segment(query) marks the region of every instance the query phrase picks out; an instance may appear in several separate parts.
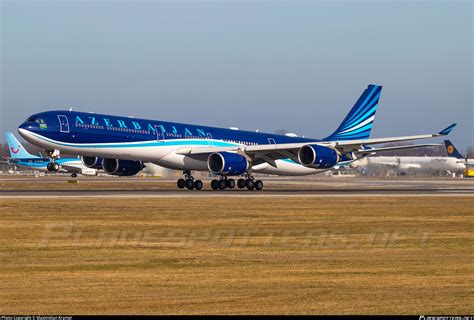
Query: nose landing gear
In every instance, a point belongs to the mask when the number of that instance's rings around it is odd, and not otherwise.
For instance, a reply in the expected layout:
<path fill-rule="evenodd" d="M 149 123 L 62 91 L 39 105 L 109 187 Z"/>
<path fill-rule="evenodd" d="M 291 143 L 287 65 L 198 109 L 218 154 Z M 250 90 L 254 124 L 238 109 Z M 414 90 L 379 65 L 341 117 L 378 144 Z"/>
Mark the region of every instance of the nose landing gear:
<path fill-rule="evenodd" d="M 51 172 L 55 172 L 59 171 L 60 167 L 58 163 L 54 162 L 57 161 L 55 160 L 59 158 L 60 152 L 59 150 L 46 150 L 46 151 L 48 155 L 51 159 L 51 163 L 50 161 L 47 165 L 47 170 Z"/>
<path fill-rule="evenodd" d="M 183 171 L 183 172 L 185 179 L 178 179 L 177 184 L 178 188 L 181 189 L 186 188 L 189 190 L 194 190 L 192 189 L 201 190 L 203 187 L 203 182 L 200 180 L 195 180 L 195 178 L 194 178 L 189 170 L 188 170 Z"/>
<path fill-rule="evenodd" d="M 58 172 L 60 167 L 58 163 L 54 162 L 54 158 L 53 161 L 48 163 L 47 166 L 48 171 L 53 172 Z"/>

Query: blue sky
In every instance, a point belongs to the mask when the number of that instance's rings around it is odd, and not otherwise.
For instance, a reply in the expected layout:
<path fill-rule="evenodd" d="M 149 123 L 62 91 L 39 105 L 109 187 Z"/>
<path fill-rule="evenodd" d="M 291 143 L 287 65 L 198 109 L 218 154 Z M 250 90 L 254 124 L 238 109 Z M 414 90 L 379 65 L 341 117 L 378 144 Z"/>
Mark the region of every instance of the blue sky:
<path fill-rule="evenodd" d="M 72 107 L 76 110 L 128 115 L 140 117 L 254 130 L 269 131 L 284 128 L 304 136 L 323 137 L 335 129 L 368 83 L 384 85 L 373 133 L 374 137 L 436 132 L 453 122 L 460 123 L 450 138 L 463 150 L 469 145 L 474 145 L 472 80 L 473 66 L 472 1 L 109 1 L 1 1 L 1 132 L 12 131 L 29 115 L 40 111 Z"/>

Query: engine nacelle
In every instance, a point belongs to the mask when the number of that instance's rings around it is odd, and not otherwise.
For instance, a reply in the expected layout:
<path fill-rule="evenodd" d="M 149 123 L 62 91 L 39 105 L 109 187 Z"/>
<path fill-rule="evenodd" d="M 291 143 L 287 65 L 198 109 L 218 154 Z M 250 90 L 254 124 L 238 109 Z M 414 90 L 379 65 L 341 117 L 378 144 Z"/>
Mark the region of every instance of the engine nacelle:
<path fill-rule="evenodd" d="M 81 161 L 85 167 L 86 166 L 87 168 L 96 169 L 101 169 L 103 160 L 102 158 L 96 157 L 81 156 Z"/>
<path fill-rule="evenodd" d="M 102 164 L 102 168 L 107 174 L 121 176 L 131 176 L 136 174 L 141 171 L 144 167 L 143 163 L 139 161 L 126 160 L 112 159 L 103 159 Z"/>
<path fill-rule="evenodd" d="M 301 148 L 298 153 L 298 157 L 299 161 L 303 166 L 321 169 L 326 169 L 331 168 L 335 165 L 340 161 L 340 157 L 337 151 L 331 148 L 315 144 L 313 145 L 306 145 Z"/>
<path fill-rule="evenodd" d="M 214 174 L 225 175 L 240 175 L 246 172 L 249 166 L 249 163 L 245 157 L 237 153 L 223 152 L 218 153 L 213 153 L 208 157 L 207 164 L 210 172 Z"/>

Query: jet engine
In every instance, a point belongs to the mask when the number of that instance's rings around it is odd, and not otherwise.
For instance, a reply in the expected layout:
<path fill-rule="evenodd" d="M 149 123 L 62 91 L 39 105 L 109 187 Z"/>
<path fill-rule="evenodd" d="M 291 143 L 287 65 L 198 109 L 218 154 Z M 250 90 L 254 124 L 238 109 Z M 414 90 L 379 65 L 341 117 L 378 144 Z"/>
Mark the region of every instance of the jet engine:
<path fill-rule="evenodd" d="M 131 176 L 136 174 L 142 170 L 145 167 L 142 162 L 138 161 L 127 160 L 111 159 L 103 159 L 102 164 L 102 168 L 107 174 L 119 176 Z"/>
<path fill-rule="evenodd" d="M 335 149 L 324 146 L 314 144 L 312 145 L 306 145 L 301 148 L 298 153 L 298 157 L 299 161 L 303 166 L 320 169 L 326 169 L 331 168 L 339 162 L 340 158 L 339 153 Z"/>
<path fill-rule="evenodd" d="M 101 169 L 102 167 L 102 163 L 103 159 L 98 157 L 95 157 L 81 156 L 81 160 L 84 166 L 85 166 L 92 169 Z"/>
<path fill-rule="evenodd" d="M 223 175 L 240 175 L 246 172 L 249 166 L 249 162 L 245 157 L 241 155 L 236 153 L 224 152 L 219 152 L 217 153 L 213 153 L 208 157 L 207 164 L 210 172 L 214 174 Z"/>

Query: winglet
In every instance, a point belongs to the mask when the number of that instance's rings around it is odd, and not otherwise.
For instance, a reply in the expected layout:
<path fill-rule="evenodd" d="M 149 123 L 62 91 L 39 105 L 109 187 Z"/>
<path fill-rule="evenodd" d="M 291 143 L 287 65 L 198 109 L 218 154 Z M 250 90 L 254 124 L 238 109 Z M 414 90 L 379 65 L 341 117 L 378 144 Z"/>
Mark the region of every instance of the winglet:
<path fill-rule="evenodd" d="M 454 123 L 452 124 L 438 133 L 438 135 L 448 135 L 453 129 L 457 124 L 458 123 Z"/>

